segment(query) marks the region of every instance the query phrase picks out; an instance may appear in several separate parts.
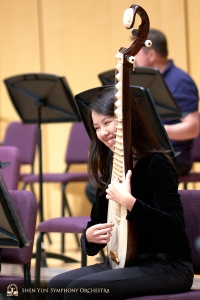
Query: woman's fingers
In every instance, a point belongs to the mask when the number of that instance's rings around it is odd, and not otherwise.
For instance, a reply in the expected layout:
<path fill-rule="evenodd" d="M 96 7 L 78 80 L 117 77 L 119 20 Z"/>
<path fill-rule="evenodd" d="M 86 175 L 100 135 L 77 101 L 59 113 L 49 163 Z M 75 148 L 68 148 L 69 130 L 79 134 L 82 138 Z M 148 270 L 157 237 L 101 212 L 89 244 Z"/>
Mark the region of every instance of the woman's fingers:
<path fill-rule="evenodd" d="M 112 230 L 113 224 L 111 223 L 107 223 L 103 224 L 97 224 L 99 225 L 98 228 L 94 234 L 98 243 L 104 244 L 108 242 L 109 241 L 111 236 L 112 236 Z"/>
<path fill-rule="evenodd" d="M 126 175 L 126 179 L 127 183 L 131 183 L 130 182 L 132 174 L 132 171 L 130 170 L 129 169 Z"/>

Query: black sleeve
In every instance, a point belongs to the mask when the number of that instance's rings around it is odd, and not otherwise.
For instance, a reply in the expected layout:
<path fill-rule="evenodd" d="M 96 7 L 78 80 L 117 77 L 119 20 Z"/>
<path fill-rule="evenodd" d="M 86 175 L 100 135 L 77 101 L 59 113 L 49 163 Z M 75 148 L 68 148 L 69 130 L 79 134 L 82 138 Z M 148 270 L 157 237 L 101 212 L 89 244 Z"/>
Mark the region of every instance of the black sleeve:
<path fill-rule="evenodd" d="M 167 158 L 160 157 L 152 161 L 149 167 L 147 172 L 148 184 L 146 195 L 146 199 L 137 199 L 131 211 L 127 215 L 127 219 L 134 222 L 139 226 L 145 230 L 150 232 L 158 236 L 166 237 L 171 240 L 176 240 L 180 238 L 184 232 L 185 225 L 184 221 L 183 210 L 178 191 L 178 181 L 176 171 Z M 150 196 L 152 199 L 149 205 L 148 201 Z"/>
<path fill-rule="evenodd" d="M 99 190 L 96 195 L 96 198 L 94 204 L 93 204 L 90 217 L 91 217 L 91 220 L 88 222 L 87 227 L 82 234 L 81 239 L 81 244 L 83 249 L 86 253 L 87 255 L 92 256 L 96 255 L 100 250 L 106 246 L 106 244 L 102 244 L 88 243 L 86 239 L 86 232 L 87 228 L 100 223 L 107 223 L 107 215 L 108 205 L 108 201 L 105 196 L 105 192 L 104 194 L 99 194 Z"/>

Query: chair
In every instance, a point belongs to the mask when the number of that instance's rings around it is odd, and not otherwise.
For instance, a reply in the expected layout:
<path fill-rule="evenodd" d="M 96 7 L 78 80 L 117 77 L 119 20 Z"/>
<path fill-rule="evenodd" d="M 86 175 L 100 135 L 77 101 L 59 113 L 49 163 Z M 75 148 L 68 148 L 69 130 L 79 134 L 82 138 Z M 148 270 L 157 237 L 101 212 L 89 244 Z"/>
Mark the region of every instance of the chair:
<path fill-rule="evenodd" d="M 33 193 L 29 191 L 16 190 L 8 191 L 13 202 L 13 204 L 20 221 L 27 239 L 31 241 L 30 245 L 22 248 L 14 248 L 16 249 L 8 248 L 2 248 L 1 253 L 1 259 L 3 264 L 17 264 L 22 265 L 24 270 L 23 272 L 23 276 L 12 276 L 1 273 L 0 276 L 0 293 L 7 293 L 7 287 L 11 284 L 15 284 L 19 291 L 24 287 L 29 288 L 31 283 L 30 267 L 32 255 L 32 251 L 34 240 L 36 222 L 37 208 L 37 203 L 35 197 Z"/>
<path fill-rule="evenodd" d="M 31 169 L 31 173 L 34 173 L 34 163 L 36 148 L 38 137 L 38 129 L 37 125 L 33 124 L 24 124 L 20 121 L 15 121 L 10 123 L 6 129 L 3 142 L 2 143 L 3 146 L 14 146 L 18 148 L 20 150 L 21 162 L 22 165 L 30 165 Z M 23 181 L 23 176 L 27 175 L 23 173 L 20 173 L 20 180 Z"/>
<path fill-rule="evenodd" d="M 187 189 L 187 184 L 190 183 L 200 183 L 200 172 L 197 172 L 191 171 L 187 174 L 183 175 L 181 175 L 178 177 L 179 183 L 183 183 L 184 187 L 184 189 Z M 193 163 L 200 163 L 200 132 L 199 134 L 194 140 L 194 144 L 192 152 L 193 158 Z M 200 118 L 200 112 L 199 114 L 199 120 Z"/>
<path fill-rule="evenodd" d="M 65 263 L 68 263 L 77 262 L 77 260 L 68 257 L 53 253 L 44 253 L 42 247 L 42 242 L 44 234 L 53 233 L 73 233 L 78 234 L 83 232 L 87 225 L 87 222 L 91 219 L 87 216 L 79 216 L 75 217 L 71 216 L 73 217 L 64 217 L 54 218 L 41 222 L 38 226 L 36 231 L 40 232 L 39 233 L 37 238 L 36 247 L 36 255 L 35 278 L 35 287 L 39 287 L 40 285 L 40 269 L 42 261 L 43 258 L 46 259 L 46 257 L 48 257 L 56 259 L 63 259 Z M 86 266 L 87 262 L 87 258 L 85 254 L 81 248 L 81 266 Z M 42 258 L 42 254 L 46 256 L 45 258 L 43 256 Z"/>
<path fill-rule="evenodd" d="M 42 179 L 43 177 L 43 183 L 61 183 L 61 193 L 62 207 L 61 216 L 65 216 L 65 207 L 68 211 L 69 216 L 72 216 L 72 214 L 65 191 L 68 184 L 74 182 L 87 182 L 89 178 L 88 172 L 69 172 L 70 166 L 77 164 L 86 164 L 88 160 L 89 137 L 82 122 L 74 122 L 72 126 L 69 139 L 66 150 L 65 158 L 65 162 L 67 166 L 65 172 L 61 173 L 44 173 Z M 24 189 L 27 184 L 39 182 L 39 176 L 35 174 L 33 175 L 29 175 L 22 177 L 25 184 Z M 62 248 L 61 250 L 64 254 L 64 235 L 62 235 Z M 76 239 L 78 244 L 80 243 L 76 234 Z"/>
<path fill-rule="evenodd" d="M 2 175 L 6 185 L 8 189 L 13 190 L 17 190 L 18 186 L 19 178 L 20 167 L 21 163 L 20 152 L 18 148 L 10 146 L 1 146 L 0 149 L 0 158 L 1 162 L 10 162 L 10 165 L 2 169 L 0 169 L 0 171 Z"/>
<path fill-rule="evenodd" d="M 195 241 L 200 235 L 200 190 L 180 190 L 179 192 L 181 197 L 181 201 L 183 206 L 184 212 L 186 229 L 186 233 L 188 237 L 190 246 L 192 250 L 192 257 L 194 269 L 195 274 L 200 274 L 200 254 L 197 250 L 195 246 Z M 125 299 L 126 300 L 191 300 L 200 300 L 200 290 L 191 289 L 191 290 L 185 293 L 174 294 L 162 295 L 158 295 L 144 296 Z"/>

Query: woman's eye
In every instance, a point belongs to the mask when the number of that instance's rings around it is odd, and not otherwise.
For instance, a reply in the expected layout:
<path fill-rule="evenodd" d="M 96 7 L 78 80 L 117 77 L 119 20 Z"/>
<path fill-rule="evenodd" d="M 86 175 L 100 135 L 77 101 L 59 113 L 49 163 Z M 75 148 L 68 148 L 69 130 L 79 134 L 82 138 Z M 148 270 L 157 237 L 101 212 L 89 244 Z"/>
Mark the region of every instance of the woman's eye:
<path fill-rule="evenodd" d="M 109 125 L 110 123 L 110 121 L 109 121 L 105 123 L 105 125 Z"/>

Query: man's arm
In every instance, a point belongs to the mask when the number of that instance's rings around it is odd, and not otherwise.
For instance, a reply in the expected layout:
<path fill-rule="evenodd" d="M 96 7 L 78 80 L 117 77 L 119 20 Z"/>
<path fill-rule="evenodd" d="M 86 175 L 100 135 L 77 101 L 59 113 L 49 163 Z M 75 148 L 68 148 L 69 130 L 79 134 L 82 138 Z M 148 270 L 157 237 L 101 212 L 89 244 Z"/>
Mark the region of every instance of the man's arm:
<path fill-rule="evenodd" d="M 174 124 L 170 125 L 164 125 L 170 140 L 179 140 L 177 141 L 193 139 L 197 137 L 199 133 L 199 115 L 198 111 L 195 112 L 189 113 L 186 117 L 181 119 L 181 123 Z"/>

